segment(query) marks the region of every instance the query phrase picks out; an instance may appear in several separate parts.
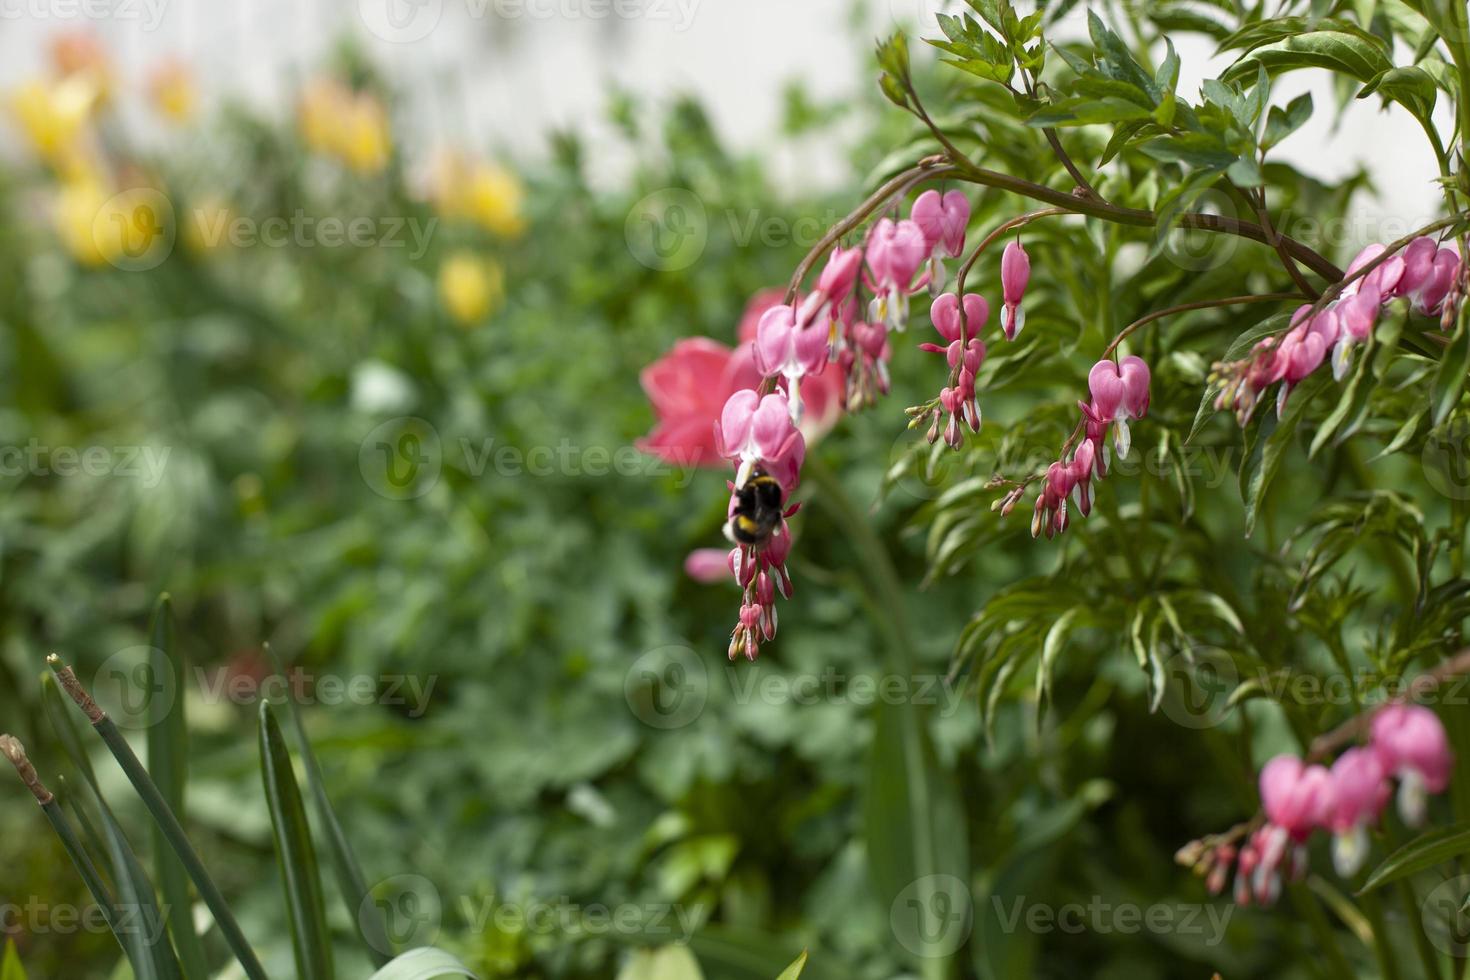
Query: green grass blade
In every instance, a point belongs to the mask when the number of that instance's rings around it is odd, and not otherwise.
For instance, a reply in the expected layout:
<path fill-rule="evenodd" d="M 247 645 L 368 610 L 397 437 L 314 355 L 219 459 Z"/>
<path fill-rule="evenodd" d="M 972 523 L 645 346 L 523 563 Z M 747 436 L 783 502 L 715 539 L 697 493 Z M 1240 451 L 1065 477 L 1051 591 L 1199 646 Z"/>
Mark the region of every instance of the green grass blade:
<path fill-rule="evenodd" d="M 389 939 L 381 908 L 370 899 L 367 882 L 329 798 L 319 764 L 305 731 L 298 704 L 287 698 L 288 711 L 304 765 L 307 783 L 320 829 L 326 836 L 329 854 L 340 894 L 374 964 L 380 967 L 389 963 L 394 946 Z M 286 674 L 273 648 L 266 644 L 265 650 L 274 671 L 284 679 Z"/>
<path fill-rule="evenodd" d="M 309 827 L 288 750 L 270 703 L 261 701 L 259 732 L 262 775 L 273 829 L 277 861 L 283 880 L 296 963 L 298 980 L 330 980 L 333 976 L 330 935 L 326 925 L 321 881 Z"/>
<path fill-rule="evenodd" d="M 454 956 L 440 949 L 429 947 L 421 947 L 407 952 L 392 960 L 371 976 L 370 980 L 435 980 L 476 976 Z"/>
<path fill-rule="evenodd" d="M 165 800 L 182 821 L 185 813 L 184 801 L 187 778 L 188 740 L 185 712 L 185 664 L 175 639 L 175 628 L 170 596 L 165 593 L 158 600 L 150 625 L 150 645 L 156 653 L 148 656 L 148 669 L 166 669 L 172 674 L 172 683 L 158 684 L 151 678 L 144 696 L 151 699 L 161 691 L 169 695 L 169 702 L 159 708 L 156 716 L 150 703 L 147 716 L 154 720 L 147 732 L 147 767 Z M 168 845 L 161 828 L 155 823 L 152 828 L 155 873 L 166 905 L 169 924 L 185 974 L 190 977 L 209 976 L 203 945 L 194 927 L 188 875 L 178 857 Z"/>

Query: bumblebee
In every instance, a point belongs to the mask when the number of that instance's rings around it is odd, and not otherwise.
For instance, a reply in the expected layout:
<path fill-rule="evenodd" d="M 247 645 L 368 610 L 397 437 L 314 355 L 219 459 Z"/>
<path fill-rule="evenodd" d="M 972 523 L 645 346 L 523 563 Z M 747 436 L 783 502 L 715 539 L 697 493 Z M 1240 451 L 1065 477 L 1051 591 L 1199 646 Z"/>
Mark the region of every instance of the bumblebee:
<path fill-rule="evenodd" d="M 736 507 L 726 526 L 726 535 L 738 544 L 757 547 L 770 539 L 782 520 L 782 488 L 776 479 L 758 468 L 736 492 Z"/>

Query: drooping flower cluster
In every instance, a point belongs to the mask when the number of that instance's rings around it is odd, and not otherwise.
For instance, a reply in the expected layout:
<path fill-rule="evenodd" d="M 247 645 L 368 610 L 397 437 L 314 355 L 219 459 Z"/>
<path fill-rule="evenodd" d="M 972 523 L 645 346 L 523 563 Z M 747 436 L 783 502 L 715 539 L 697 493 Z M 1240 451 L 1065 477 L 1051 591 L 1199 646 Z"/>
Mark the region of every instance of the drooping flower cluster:
<path fill-rule="evenodd" d="M 1107 437 L 1111 430 L 1120 459 L 1126 457 L 1131 447 L 1130 421 L 1146 416 L 1150 399 L 1151 373 L 1144 359 L 1131 355 L 1116 362 L 1104 357 L 1089 370 L 1089 402 L 1078 402 L 1081 417 L 1071 439 L 1063 449 L 1059 459 L 1051 463 L 1042 479 L 1042 488 L 1035 500 L 1031 528 L 1033 538 L 1044 533 L 1048 539 L 1067 530 L 1070 524 L 1069 501 L 1085 517 L 1091 513 L 1093 480 L 1105 478 L 1110 459 Z M 994 505 L 1005 515 L 1013 509 L 1026 491 L 1028 483 L 1019 483 Z"/>
<path fill-rule="evenodd" d="M 1215 363 L 1210 380 L 1220 388 L 1214 407 L 1233 410 L 1242 426 L 1250 420 L 1266 389 L 1279 382 L 1276 411 L 1283 412 L 1291 390 L 1330 358 L 1334 377 L 1341 380 L 1349 369 L 1355 347 L 1368 339 L 1385 304 L 1404 298 L 1414 312 L 1427 316 L 1440 316 L 1442 328 L 1448 330 L 1465 295 L 1466 265 L 1452 247 L 1440 247 L 1432 237 L 1420 236 L 1398 253 L 1384 258 L 1386 247 L 1380 244 L 1369 245 L 1350 263 L 1345 284 L 1334 300 L 1315 313 L 1312 305 L 1303 305 L 1295 313 L 1285 334 L 1263 338 L 1243 360 Z M 1357 275 L 1372 263 L 1377 263 L 1365 274 Z"/>
<path fill-rule="evenodd" d="M 1448 785 L 1454 761 L 1443 726 L 1433 711 L 1420 705 L 1397 703 L 1384 706 L 1371 719 L 1369 743 L 1345 750 L 1329 768 L 1287 754 L 1271 759 L 1261 771 L 1259 784 L 1264 820 L 1252 828 L 1238 849 L 1233 840 L 1192 842 L 1179 852 L 1179 859 L 1206 877 L 1210 892 L 1220 894 L 1233 866 L 1235 874 L 1233 897 L 1237 904 L 1270 906 L 1278 897 L 1283 879 L 1298 881 L 1308 867 L 1306 844 L 1314 830 L 1326 830 L 1333 835 L 1333 863 L 1339 875 L 1349 878 L 1361 868 L 1369 850 L 1368 828 L 1376 823 L 1393 792 L 1392 783 L 1397 780 L 1399 814 L 1410 827 L 1423 824 L 1428 794 L 1444 792 Z"/>
<path fill-rule="evenodd" d="M 779 390 L 763 395 L 748 389 L 732 394 L 723 409 L 716 433 L 717 452 L 736 465 L 735 479 L 731 482 L 726 531 L 735 544 L 728 556 L 728 566 L 745 593 L 728 652 L 730 660 L 741 654 L 754 661 L 761 642 L 774 638 L 777 622 L 775 595 L 789 598 L 793 588 L 785 564 L 792 543 L 788 520 L 798 509 L 788 501 L 797 484 L 806 449 L 804 438 L 791 419 L 787 396 Z"/>
<path fill-rule="evenodd" d="M 959 448 L 962 438 L 959 426 L 961 418 L 974 433 L 980 431 L 981 413 L 975 387 L 977 374 L 986 356 L 986 346 L 978 333 L 990 316 L 988 303 L 979 294 L 967 293 L 963 301 L 963 326 L 960 300 L 955 293 L 944 293 L 931 304 L 931 319 L 936 330 L 945 341 L 945 345 L 930 343 L 919 344 L 919 350 L 944 354 L 956 383 L 943 387 L 939 397 L 939 411 L 934 412 L 934 420 L 928 432 L 928 439 L 931 444 L 938 438 L 941 418 L 947 413 L 948 421 L 944 429 L 944 440 L 953 448 Z"/>

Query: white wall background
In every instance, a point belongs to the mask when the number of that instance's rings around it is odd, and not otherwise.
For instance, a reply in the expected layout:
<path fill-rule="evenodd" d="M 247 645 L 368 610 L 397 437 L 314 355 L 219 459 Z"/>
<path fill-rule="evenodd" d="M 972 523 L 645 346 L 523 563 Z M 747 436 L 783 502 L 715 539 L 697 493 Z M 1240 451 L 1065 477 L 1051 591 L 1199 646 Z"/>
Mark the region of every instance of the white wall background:
<path fill-rule="evenodd" d="M 839 95 L 872 80 L 869 39 L 901 23 L 933 29 L 933 11 L 955 5 L 941 0 L 0 0 L 0 90 L 45 70 L 48 39 L 60 30 L 89 27 L 108 45 L 124 81 L 139 84 L 158 57 L 176 53 L 196 65 L 207 101 L 228 92 L 285 112 L 287 96 L 338 37 L 353 35 L 407 88 L 414 110 L 400 136 L 407 146 L 454 142 L 532 157 L 545 151 L 544 133 L 552 126 L 597 127 L 613 84 L 658 100 L 682 91 L 700 96 L 726 139 L 742 147 L 770 149 L 784 184 L 800 186 L 846 175 L 845 164 L 811 146 L 777 147 L 781 88 L 792 76 L 802 77 L 818 97 Z M 1379 196 L 1352 216 L 1352 239 L 1389 238 L 1434 212 L 1437 200 L 1432 157 L 1416 124 L 1403 111 L 1380 112 L 1374 100 L 1355 104 L 1337 132 L 1328 125 L 1333 95 L 1323 79 L 1302 72 L 1278 81 L 1276 101 L 1281 102 L 1312 84 L 1318 116 L 1283 146 L 1282 155 L 1312 173 L 1334 178 L 1366 166 L 1376 181 Z M 1210 43 L 1192 35 L 1177 42 L 1185 63 L 1181 92 L 1191 94 L 1226 62 L 1210 59 Z M 124 103 L 137 125 L 147 126 L 147 115 Z M 1081 29 L 1080 10 L 1067 29 Z"/>

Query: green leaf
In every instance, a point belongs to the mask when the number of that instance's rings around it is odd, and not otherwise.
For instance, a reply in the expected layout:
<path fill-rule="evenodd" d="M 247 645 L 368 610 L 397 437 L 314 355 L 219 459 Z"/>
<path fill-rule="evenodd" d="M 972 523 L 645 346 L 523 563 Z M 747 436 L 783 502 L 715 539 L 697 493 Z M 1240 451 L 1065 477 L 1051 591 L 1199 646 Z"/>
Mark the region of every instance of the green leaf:
<path fill-rule="evenodd" d="M 1332 381 L 1330 374 L 1319 372 L 1297 387 L 1288 400 L 1285 413 L 1277 423 L 1266 405 L 1259 412 L 1264 437 L 1258 440 L 1259 453 L 1249 451 L 1247 463 L 1256 462 L 1254 466 L 1243 465 L 1241 475 L 1244 480 L 1243 497 L 1245 504 L 1245 534 L 1248 538 L 1253 532 L 1261 504 L 1280 467 L 1285 454 L 1310 404 Z"/>
<path fill-rule="evenodd" d="M 0 962 L 0 980 L 29 980 L 20 960 L 13 939 L 7 939 L 3 958 Z M 803 953 L 803 963 L 805 955 Z"/>
<path fill-rule="evenodd" d="M 635 951 L 618 974 L 616 980 L 704 980 L 704 974 L 695 955 L 686 945 L 671 944 L 652 949 L 642 949 Z"/>
<path fill-rule="evenodd" d="M 176 641 L 171 599 L 165 593 L 158 599 L 150 626 L 150 646 L 158 653 L 147 658 L 144 668 L 151 673 L 156 668 L 166 669 L 173 675 L 168 683 L 157 683 L 150 677 L 145 687 L 145 697 L 152 698 L 160 691 L 171 692 L 171 700 L 147 731 L 147 768 L 165 799 L 182 822 L 185 814 L 184 802 L 188 763 L 188 737 L 185 715 L 185 665 Z M 157 822 L 151 825 L 154 865 L 175 945 L 186 976 L 208 976 L 203 946 L 193 924 L 191 895 L 187 872 L 167 842 Z"/>
<path fill-rule="evenodd" d="M 450 953 L 431 947 L 421 947 L 404 953 L 378 969 L 368 980 L 438 980 L 444 978 L 477 977 L 462 962 Z"/>
<path fill-rule="evenodd" d="M 1356 38 L 1381 50 L 1388 50 L 1383 40 L 1350 21 L 1332 18 L 1316 18 L 1291 16 L 1271 19 L 1250 24 L 1226 38 L 1217 48 L 1217 53 L 1233 50 L 1248 52 L 1269 44 L 1275 44 L 1300 36 L 1321 33 L 1342 33 Z"/>
<path fill-rule="evenodd" d="M 808 957 L 808 952 L 804 949 L 799 957 L 788 966 L 775 980 L 798 980 L 802 973 L 806 965 Z M 0 980 L 6 979 L 0 976 Z"/>
<path fill-rule="evenodd" d="M 1380 46 L 1354 34 L 1332 31 L 1321 31 L 1292 37 L 1277 44 L 1257 49 L 1231 66 L 1222 77 L 1227 81 L 1234 81 L 1255 73 L 1262 67 L 1274 75 L 1302 68 L 1322 68 L 1341 73 L 1366 83 L 1394 67 Z"/>
<path fill-rule="evenodd" d="M 1423 67 L 1412 66 L 1408 67 L 1393 67 L 1374 76 L 1357 94 L 1356 98 L 1365 99 L 1376 93 L 1387 101 L 1398 102 L 1406 108 L 1424 125 L 1433 125 L 1432 115 L 1437 102 L 1438 88 L 1433 77 Z"/>
<path fill-rule="evenodd" d="M 347 912 L 375 964 L 381 966 L 387 964 L 392 947 L 382 909 L 370 900 L 367 880 L 327 793 L 320 765 L 306 733 L 299 706 L 294 699 L 286 698 L 287 710 L 305 769 L 306 780 L 319 826 L 326 836 L 335 879 Z M 264 644 L 265 652 L 276 674 L 284 679 L 285 672 L 273 646 Z"/>
<path fill-rule="evenodd" d="M 1428 831 L 1404 845 L 1386 858 L 1368 877 L 1357 894 L 1362 894 L 1445 862 L 1470 852 L 1470 824 L 1461 823 Z"/>
<path fill-rule="evenodd" d="M 921 946 L 933 958 L 943 960 L 955 951 L 946 944 L 952 939 L 943 922 L 928 921 L 944 903 L 941 896 L 949 886 L 967 881 L 969 872 L 965 815 L 956 783 L 936 759 L 921 706 L 906 700 L 878 704 L 868 763 L 868 776 L 864 807 L 864 834 L 874 887 L 883 908 L 893 908 L 896 902 L 917 916 L 907 946 Z"/>
<path fill-rule="evenodd" d="M 1292 100 L 1284 109 L 1273 105 L 1269 111 L 1265 132 L 1261 142 L 1262 149 L 1269 149 L 1277 145 L 1307 122 L 1314 109 L 1311 93 L 1307 92 Z"/>
<path fill-rule="evenodd" d="M 333 975 L 330 934 L 326 925 L 319 871 L 310 833 L 289 754 L 270 704 L 262 700 L 259 719 L 260 756 L 267 805 L 270 812 L 278 867 L 282 877 L 299 980 L 331 980 Z"/>

